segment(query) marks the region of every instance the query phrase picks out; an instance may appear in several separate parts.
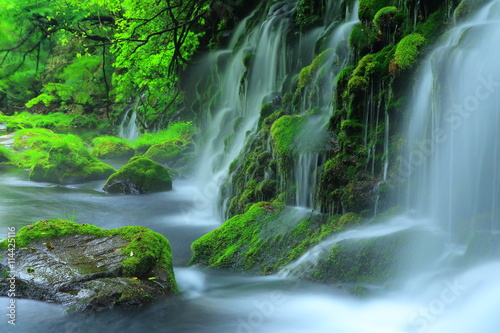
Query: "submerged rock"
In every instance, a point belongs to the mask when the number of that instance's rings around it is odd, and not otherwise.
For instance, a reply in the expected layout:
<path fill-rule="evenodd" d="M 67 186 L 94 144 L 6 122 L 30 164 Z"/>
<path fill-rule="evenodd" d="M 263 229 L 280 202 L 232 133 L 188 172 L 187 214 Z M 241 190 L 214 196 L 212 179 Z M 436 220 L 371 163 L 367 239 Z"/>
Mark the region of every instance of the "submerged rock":
<path fill-rule="evenodd" d="M 141 157 L 136 157 L 131 159 L 129 163 L 124 166 L 117 172 L 111 175 L 104 186 L 104 190 L 111 193 L 138 194 L 164 191 L 168 191 L 172 189 L 172 182 L 168 170 L 161 165 L 147 158 Z"/>
<path fill-rule="evenodd" d="M 15 284 L 15 297 L 32 299 L 62 304 L 68 306 L 71 311 L 96 310 L 139 305 L 162 296 L 174 294 L 177 290 L 171 259 L 171 249 L 168 240 L 163 236 L 144 227 L 123 227 L 118 229 L 106 230 L 90 225 L 61 220 L 45 220 L 22 228 L 14 239 L 3 241 L 0 245 L 0 271 L 10 271 L 9 275 L 2 275 L 0 282 L 0 295 L 8 295 L 12 280 Z M 9 262 L 9 243 L 16 246 L 13 259 Z"/>

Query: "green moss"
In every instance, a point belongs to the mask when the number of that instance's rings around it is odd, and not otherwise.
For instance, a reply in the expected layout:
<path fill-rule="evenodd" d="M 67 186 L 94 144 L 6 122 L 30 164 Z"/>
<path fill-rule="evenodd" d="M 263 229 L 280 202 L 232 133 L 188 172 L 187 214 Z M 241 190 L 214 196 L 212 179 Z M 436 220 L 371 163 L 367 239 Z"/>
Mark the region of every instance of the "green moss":
<path fill-rule="evenodd" d="M 15 153 L 6 147 L 1 145 L 0 146 L 0 163 L 4 163 L 9 162 L 14 159 L 14 157 Z"/>
<path fill-rule="evenodd" d="M 134 150 L 130 142 L 124 139 L 118 137 L 112 136 L 103 136 L 92 139 L 93 148 L 92 152 L 96 157 L 104 159 L 113 158 L 131 158 L 134 154 Z"/>
<path fill-rule="evenodd" d="M 405 37 L 398 43 L 392 63 L 394 67 L 393 72 L 402 71 L 410 69 L 415 65 L 418 59 L 420 52 L 420 47 L 425 44 L 426 40 L 423 36 L 417 33 L 409 35 Z"/>
<path fill-rule="evenodd" d="M 375 15 L 372 22 L 373 22 L 374 26 L 380 29 L 387 26 L 391 24 L 393 16 L 398 12 L 398 8 L 393 6 L 388 6 L 380 9 Z"/>
<path fill-rule="evenodd" d="M 360 0 L 359 7 L 359 12 L 358 12 L 360 20 L 366 22 L 370 22 L 375 16 L 377 12 L 381 9 L 390 5 L 392 1 L 390 0 Z"/>
<path fill-rule="evenodd" d="M 448 23 L 447 20 L 447 8 L 444 6 L 437 11 L 431 14 L 426 21 L 418 26 L 416 32 L 420 33 L 429 43 L 435 42 L 441 34 L 444 29 Z"/>
<path fill-rule="evenodd" d="M 246 213 L 234 216 L 217 229 L 195 241 L 192 245 L 193 254 L 191 264 L 198 263 L 213 267 L 229 268 L 239 270 L 251 270 L 266 274 L 275 272 L 298 258 L 310 248 L 335 233 L 343 230 L 348 226 L 354 226 L 363 220 L 357 215 L 352 213 L 327 219 L 320 215 L 312 215 L 306 212 L 299 212 L 291 208 L 286 208 L 280 204 L 261 202 L 250 207 Z"/>
<path fill-rule="evenodd" d="M 304 122 L 305 117 L 295 116 L 283 116 L 275 121 L 271 128 L 271 138 L 272 136 L 275 151 L 281 156 L 290 157 L 297 152 L 297 149 L 299 145 L 298 134 Z"/>
<path fill-rule="evenodd" d="M 145 157 L 134 157 L 128 163 L 115 173 L 110 176 L 104 186 L 104 190 L 111 193 L 121 193 L 132 194 L 147 193 L 163 191 L 167 191 L 172 189 L 172 182 L 168 170 L 161 165 Z"/>
<path fill-rule="evenodd" d="M 15 136 L 14 147 L 28 150 L 18 154 L 15 158 L 14 161 L 19 167 L 30 168 L 30 180 L 37 181 L 45 181 L 57 183 L 72 183 L 92 180 L 105 179 L 116 170 L 101 162 L 87 150 L 82 141 L 79 137 L 72 135 L 55 134 L 49 130 L 41 129 L 28 129 L 18 131 Z"/>
<path fill-rule="evenodd" d="M 314 76 L 329 57 L 333 54 L 334 50 L 332 49 L 327 49 L 315 57 L 310 65 L 303 68 L 299 74 L 298 85 L 297 91 L 300 91 L 305 88 L 306 85 L 310 83 Z"/>
<path fill-rule="evenodd" d="M 356 54 L 366 54 L 372 51 L 374 45 L 377 41 L 377 32 L 371 27 L 366 26 L 361 23 L 357 23 L 352 29 L 349 37 L 349 44 Z"/>
<path fill-rule="evenodd" d="M 143 277 L 153 265 L 159 265 L 160 270 L 166 274 L 167 280 L 174 291 L 177 290 L 172 264 L 171 247 L 169 241 L 162 235 L 144 227 L 136 226 L 129 226 L 116 229 L 106 230 L 90 224 L 83 224 L 57 219 L 38 221 L 32 225 L 26 226 L 20 229 L 16 236 L 16 246 L 20 248 L 29 246 L 30 243 L 40 240 L 47 240 L 68 235 L 78 234 L 83 235 L 92 235 L 100 238 L 118 236 L 129 243 L 120 250 L 126 257 L 121 264 L 123 269 L 122 274 L 127 277 Z M 0 245 L 0 249 L 6 250 L 8 246 L 8 240 L 4 240 Z"/>

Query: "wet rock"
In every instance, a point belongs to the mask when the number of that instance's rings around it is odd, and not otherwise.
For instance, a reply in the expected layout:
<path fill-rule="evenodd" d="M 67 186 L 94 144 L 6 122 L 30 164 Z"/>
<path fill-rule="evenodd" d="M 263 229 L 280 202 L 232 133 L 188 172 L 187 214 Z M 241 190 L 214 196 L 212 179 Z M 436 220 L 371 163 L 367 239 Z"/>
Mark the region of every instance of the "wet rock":
<path fill-rule="evenodd" d="M 178 290 L 173 273 L 169 242 L 164 236 L 142 227 L 127 227 L 111 230 L 105 230 L 94 226 L 59 220 L 46 220 L 21 228 L 14 242 L 7 240 L 0 244 L 1 251 L 0 271 L 11 271 L 8 275 L 0 280 L 0 295 L 8 295 L 11 282 L 15 282 L 15 297 L 33 299 L 66 305 L 71 311 L 96 310 L 139 305 L 159 297 L 173 294 Z M 16 244 L 13 258 L 9 256 L 8 244 Z M 14 265 L 9 268 L 9 257 Z"/>

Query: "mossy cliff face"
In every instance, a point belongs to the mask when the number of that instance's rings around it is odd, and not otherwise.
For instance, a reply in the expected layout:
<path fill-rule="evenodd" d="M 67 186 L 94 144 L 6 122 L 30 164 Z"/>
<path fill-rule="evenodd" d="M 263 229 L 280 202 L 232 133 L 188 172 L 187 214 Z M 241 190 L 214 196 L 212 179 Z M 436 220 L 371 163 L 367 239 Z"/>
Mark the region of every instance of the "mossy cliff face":
<path fill-rule="evenodd" d="M 145 157 L 136 157 L 131 159 L 129 163 L 124 166 L 115 173 L 111 175 L 104 186 L 104 190 L 110 193 L 137 194 L 157 192 L 164 191 L 168 191 L 172 189 L 172 182 L 168 170 L 161 165 Z"/>
<path fill-rule="evenodd" d="M 263 105 L 257 130 L 249 134 L 246 146 L 240 156 L 230 165 L 229 178 L 223 189 L 224 210 L 230 218 L 220 228 L 193 243 L 193 263 L 243 270 L 254 270 L 261 273 L 273 272 L 296 259 L 309 248 L 325 238 L 353 225 L 366 223 L 375 214 L 390 208 L 392 195 L 403 185 L 404 179 L 399 177 L 398 160 L 403 142 L 400 130 L 407 118 L 402 112 L 411 78 L 426 52 L 453 21 L 450 14 L 459 1 L 429 1 L 361 0 L 359 8 L 360 22 L 353 26 L 349 39 L 349 60 L 342 64 L 338 57 L 343 54 L 338 48 L 333 50 L 321 39 L 315 44 L 313 59 L 291 74 L 279 93 L 279 101 Z M 337 245 L 328 259 L 323 259 L 319 272 L 309 277 L 327 282 L 381 282 L 396 272 L 398 262 L 394 254 L 403 248 L 405 235 L 398 235 L 393 238 L 379 239 L 373 242 L 345 242 Z M 320 213 L 309 218 L 287 218 L 286 229 L 278 228 L 288 211 L 271 202 L 295 205 L 294 194 L 297 184 L 293 177 L 298 157 L 312 152 L 319 156 L 315 166 L 316 188 L 311 189 L 316 199 L 310 206 Z M 297 29 L 304 32 L 321 20 L 296 16 Z M 307 1 L 300 1 L 295 15 L 308 15 L 310 6 Z M 320 135 L 324 136 L 312 150 L 305 140 Z M 323 123 L 311 126 L 310 119 L 324 119 Z M 333 96 L 324 104 L 325 96 Z M 263 230 L 276 230 L 269 234 Z"/>
<path fill-rule="evenodd" d="M 65 304 L 73 311 L 92 310 L 139 305 L 159 297 L 176 293 L 177 288 L 172 265 L 170 244 L 165 237 L 144 227 L 124 227 L 117 229 L 105 230 L 89 224 L 80 224 L 63 220 L 45 220 L 21 228 L 16 237 L 0 243 L 0 253 L 3 257 L 0 261 L 0 270 L 7 271 L 16 279 L 16 297 L 34 299 Z M 15 267 L 9 267 L 9 244 L 15 244 L 16 249 Z M 0 282 L 2 293 L 8 289 L 8 280 L 4 277 Z"/>

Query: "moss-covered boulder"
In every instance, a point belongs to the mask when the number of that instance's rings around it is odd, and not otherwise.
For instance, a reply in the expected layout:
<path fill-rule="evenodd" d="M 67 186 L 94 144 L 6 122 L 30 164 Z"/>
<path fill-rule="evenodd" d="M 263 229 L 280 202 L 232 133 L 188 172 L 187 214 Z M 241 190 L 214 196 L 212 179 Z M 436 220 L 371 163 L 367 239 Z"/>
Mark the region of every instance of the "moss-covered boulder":
<path fill-rule="evenodd" d="M 93 147 L 92 152 L 95 156 L 102 159 L 119 158 L 131 158 L 134 154 L 134 149 L 131 144 L 124 139 L 118 137 L 110 136 L 101 136 L 103 137 L 98 137 L 92 140 Z"/>
<path fill-rule="evenodd" d="M 110 193 L 137 194 L 150 193 L 155 192 L 168 191 L 172 189 L 172 182 L 168 170 L 163 166 L 156 162 L 144 157 L 136 157 L 129 160 L 131 161 L 109 177 L 103 189 Z"/>
<path fill-rule="evenodd" d="M 172 265 L 170 244 L 165 237 L 144 227 L 124 227 L 117 229 L 105 230 L 95 226 L 56 219 L 41 221 L 20 229 L 17 235 L 0 243 L 0 271 L 9 272 L 0 278 L 0 294 L 7 295 L 11 281 L 15 281 L 16 297 L 32 299 L 63 304 L 75 311 L 104 309 L 144 304 L 159 297 L 176 293 L 177 288 Z M 11 254 L 9 244 L 15 244 L 15 258 Z"/>
<path fill-rule="evenodd" d="M 263 274 L 273 273 L 297 259 L 309 249 L 333 233 L 343 230 L 346 226 L 358 224 L 362 219 L 352 212 L 343 216 L 337 216 L 329 218 L 319 214 L 313 214 L 309 211 L 285 206 L 278 203 L 260 202 L 251 206 L 247 212 L 236 216 L 225 222 L 222 226 L 198 239 L 192 245 L 193 256 L 190 264 L 202 264 L 210 267 L 227 268 L 235 270 L 248 270 Z"/>
<path fill-rule="evenodd" d="M 45 129 L 30 129 L 18 131 L 15 136 L 14 147 L 23 150 L 16 160 L 18 167 L 30 168 L 29 179 L 35 181 L 43 181 L 57 183 L 75 183 L 93 180 L 105 179 L 115 172 L 114 168 L 100 161 L 88 151 L 79 137 L 72 135 L 57 134 Z"/>

